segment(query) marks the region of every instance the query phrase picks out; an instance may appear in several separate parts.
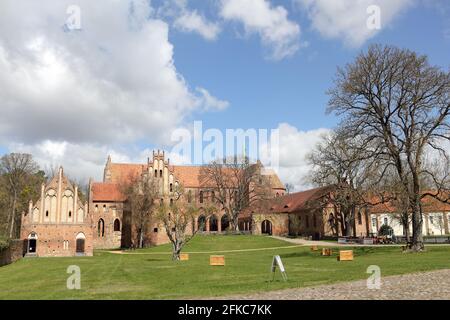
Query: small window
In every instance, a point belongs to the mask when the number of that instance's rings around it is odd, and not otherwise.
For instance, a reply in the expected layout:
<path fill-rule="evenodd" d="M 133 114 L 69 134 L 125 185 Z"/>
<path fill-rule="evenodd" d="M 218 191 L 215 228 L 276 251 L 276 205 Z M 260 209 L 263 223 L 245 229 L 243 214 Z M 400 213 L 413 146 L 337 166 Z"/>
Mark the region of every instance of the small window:
<path fill-rule="evenodd" d="M 68 211 L 70 212 L 68 214 L 70 219 L 72 216 L 72 211 Z"/>
<path fill-rule="evenodd" d="M 384 224 L 387 225 L 388 225 L 388 219 L 386 216 L 384 219 Z"/>
<path fill-rule="evenodd" d="M 173 185 L 174 184 L 170 183 L 170 189 L 169 187 L 171 193 L 172 191 L 173 193 Z"/>
<path fill-rule="evenodd" d="M 158 233 L 158 228 L 154 228 L 153 231 L 154 233 Z"/>
<path fill-rule="evenodd" d="M 204 201 L 203 196 L 203 191 L 200 191 L 200 203 L 203 203 L 203 199 Z"/>
<path fill-rule="evenodd" d="M 98 212 L 98 205 L 95 205 L 95 212 Z"/>
<path fill-rule="evenodd" d="M 106 214 L 107 210 L 107 206 L 105 205 L 103 205 L 103 212 L 105 212 Z"/>
<path fill-rule="evenodd" d="M 45 214 L 46 217 L 50 216 L 49 215 L 49 211 L 47 210 Z"/>
<path fill-rule="evenodd" d="M 192 203 L 192 192 L 193 191 L 189 190 L 188 195 L 188 203 Z"/>
<path fill-rule="evenodd" d="M 172 199 L 170 199 L 170 206 L 173 206 L 174 204 L 174 200 Z"/>
<path fill-rule="evenodd" d="M 372 219 L 372 227 L 375 228 L 376 228 L 377 224 L 377 220 L 374 216 Z"/>
<path fill-rule="evenodd" d="M 104 220 L 102 219 L 101 218 L 98 222 L 98 237 L 104 237 L 105 233 L 105 231 Z"/>
<path fill-rule="evenodd" d="M 154 176 L 156 179 L 158 175 L 158 171 L 156 169 L 155 172 Z"/>
<path fill-rule="evenodd" d="M 215 193 L 213 190 L 211 193 L 211 201 L 214 202 L 215 202 Z"/>
<path fill-rule="evenodd" d="M 172 232 L 175 232 L 176 230 L 176 228 L 172 228 Z"/>
<path fill-rule="evenodd" d="M 431 216 L 429 218 L 431 224 L 434 224 L 434 218 L 435 217 Z"/>
<path fill-rule="evenodd" d="M 160 170 L 160 178 L 164 177 L 163 176 L 163 170 Z"/>

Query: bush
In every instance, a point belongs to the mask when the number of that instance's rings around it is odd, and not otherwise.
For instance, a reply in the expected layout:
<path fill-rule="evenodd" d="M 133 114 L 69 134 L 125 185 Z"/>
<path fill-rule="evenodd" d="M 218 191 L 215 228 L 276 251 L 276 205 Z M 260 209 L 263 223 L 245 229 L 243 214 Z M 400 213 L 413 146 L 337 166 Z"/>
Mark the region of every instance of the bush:
<path fill-rule="evenodd" d="M 8 242 L 7 238 L 1 237 L 0 238 L 0 251 L 1 251 L 9 246 L 9 242 Z"/>
<path fill-rule="evenodd" d="M 393 228 L 385 224 L 383 224 L 380 228 L 378 232 L 379 235 L 382 236 L 388 236 L 393 235 Z"/>

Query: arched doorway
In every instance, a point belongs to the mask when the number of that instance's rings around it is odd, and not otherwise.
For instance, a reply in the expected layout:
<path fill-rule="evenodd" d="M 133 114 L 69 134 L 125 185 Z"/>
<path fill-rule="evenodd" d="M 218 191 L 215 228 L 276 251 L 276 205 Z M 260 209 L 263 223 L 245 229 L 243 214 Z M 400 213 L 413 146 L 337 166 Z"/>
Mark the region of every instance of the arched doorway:
<path fill-rule="evenodd" d="M 120 223 L 119 219 L 115 219 L 114 224 L 114 230 L 115 232 L 119 232 L 121 231 L 120 224 Z"/>
<path fill-rule="evenodd" d="M 200 215 L 198 218 L 197 222 L 198 226 L 198 230 L 202 232 L 205 231 L 206 231 L 206 217 L 204 215 Z"/>
<path fill-rule="evenodd" d="M 223 232 L 228 230 L 230 225 L 230 220 L 228 215 L 226 214 L 222 216 L 221 221 L 221 229 Z"/>
<path fill-rule="evenodd" d="M 36 254 L 37 246 L 37 239 L 38 241 L 37 234 L 33 232 L 28 236 L 28 240 L 27 253 L 30 254 Z"/>
<path fill-rule="evenodd" d="M 79 255 L 84 255 L 85 251 L 85 236 L 83 233 L 79 233 L 76 237 L 76 254 Z"/>
<path fill-rule="evenodd" d="M 264 220 L 261 225 L 261 233 L 264 234 L 272 235 L 272 223 L 268 220 Z"/>
<path fill-rule="evenodd" d="M 218 220 L 216 216 L 217 215 L 212 215 L 210 218 L 210 232 L 217 232 L 218 230 Z"/>

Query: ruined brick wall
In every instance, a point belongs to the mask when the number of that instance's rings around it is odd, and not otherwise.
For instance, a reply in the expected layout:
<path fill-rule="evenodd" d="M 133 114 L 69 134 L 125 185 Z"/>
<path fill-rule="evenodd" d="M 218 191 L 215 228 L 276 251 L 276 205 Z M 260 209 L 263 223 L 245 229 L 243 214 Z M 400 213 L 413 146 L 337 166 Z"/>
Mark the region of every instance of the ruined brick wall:
<path fill-rule="evenodd" d="M 280 236 L 289 234 L 289 215 L 286 213 L 275 213 L 273 214 L 253 214 L 252 219 L 252 233 L 258 235 L 262 234 L 262 223 L 266 220 L 271 222 L 272 228 L 272 235 Z"/>
<path fill-rule="evenodd" d="M 122 242 L 123 216 L 123 203 L 102 203 L 98 202 L 90 204 L 89 210 L 93 221 L 93 245 L 95 249 L 116 249 L 124 246 Z"/>
<path fill-rule="evenodd" d="M 9 242 L 9 246 L 0 251 L 0 267 L 6 265 L 10 264 L 22 258 L 23 257 L 24 249 L 24 242 L 21 240 L 12 240 Z"/>

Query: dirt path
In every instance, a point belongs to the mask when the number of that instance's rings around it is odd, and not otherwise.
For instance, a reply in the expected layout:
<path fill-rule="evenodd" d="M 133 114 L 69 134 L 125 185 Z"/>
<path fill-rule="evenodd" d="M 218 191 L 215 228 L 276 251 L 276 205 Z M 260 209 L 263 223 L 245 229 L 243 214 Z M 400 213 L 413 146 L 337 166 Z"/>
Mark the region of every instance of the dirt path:
<path fill-rule="evenodd" d="M 250 249 L 223 250 L 209 251 L 193 251 L 189 252 L 187 251 L 182 253 L 191 254 L 204 254 L 227 253 L 235 253 L 244 252 L 263 251 L 274 250 L 285 249 L 289 249 L 293 248 L 302 247 L 302 245 L 298 244 L 297 245 L 277 247 L 260 248 Z M 107 251 L 107 252 L 112 254 L 129 255 L 169 255 L 173 253 L 169 252 L 143 252 L 123 251 Z"/>

